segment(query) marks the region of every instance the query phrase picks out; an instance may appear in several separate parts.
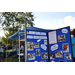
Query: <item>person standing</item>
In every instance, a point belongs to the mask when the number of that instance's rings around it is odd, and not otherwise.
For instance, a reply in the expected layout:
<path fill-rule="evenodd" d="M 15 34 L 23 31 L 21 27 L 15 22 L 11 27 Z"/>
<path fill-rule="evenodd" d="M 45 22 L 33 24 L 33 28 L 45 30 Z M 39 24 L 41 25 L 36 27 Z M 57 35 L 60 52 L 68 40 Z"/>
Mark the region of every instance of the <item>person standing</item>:
<path fill-rule="evenodd" d="M 0 44 L 0 52 L 3 52 L 3 49 Z"/>
<path fill-rule="evenodd" d="M 22 42 L 20 46 L 20 50 L 21 52 L 24 47 Z"/>
<path fill-rule="evenodd" d="M 4 60 L 3 59 L 4 54 L 3 53 L 3 49 L 0 44 L 0 61 Z"/>
<path fill-rule="evenodd" d="M 25 42 L 24 40 L 23 47 L 24 45 L 23 52 L 23 62 L 25 62 Z"/>
<path fill-rule="evenodd" d="M 73 36 L 71 38 L 72 42 L 72 46 L 73 56 L 73 62 L 75 62 L 75 28 L 72 33 Z"/>
<path fill-rule="evenodd" d="M 18 52 L 18 45 L 17 43 L 15 48 L 16 52 Z"/>

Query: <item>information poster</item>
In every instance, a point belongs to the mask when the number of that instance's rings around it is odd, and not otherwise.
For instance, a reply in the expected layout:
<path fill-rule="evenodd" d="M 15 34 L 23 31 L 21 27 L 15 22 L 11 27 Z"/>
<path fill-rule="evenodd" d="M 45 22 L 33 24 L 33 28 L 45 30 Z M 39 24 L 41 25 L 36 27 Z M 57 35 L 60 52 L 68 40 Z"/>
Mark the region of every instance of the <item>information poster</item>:
<path fill-rule="evenodd" d="M 50 32 L 49 33 L 49 44 L 53 44 L 57 43 L 56 32 L 57 31 L 52 31 Z"/>
<path fill-rule="evenodd" d="M 47 33 L 46 32 L 42 32 L 36 31 L 27 30 L 27 62 L 48 62 L 48 54 L 47 41 Z"/>
<path fill-rule="evenodd" d="M 70 27 L 64 27 L 66 28 L 59 29 L 55 31 L 48 32 L 49 44 L 49 52 L 50 62 L 72 62 L 73 61 L 72 58 L 72 50 L 71 45 L 70 32 Z"/>

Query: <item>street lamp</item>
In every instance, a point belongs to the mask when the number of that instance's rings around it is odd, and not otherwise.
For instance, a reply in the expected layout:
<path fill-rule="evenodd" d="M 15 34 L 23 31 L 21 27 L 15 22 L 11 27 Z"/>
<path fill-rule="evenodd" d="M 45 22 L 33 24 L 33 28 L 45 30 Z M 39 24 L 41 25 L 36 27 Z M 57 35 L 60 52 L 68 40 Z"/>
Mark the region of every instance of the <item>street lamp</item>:
<path fill-rule="evenodd" d="M 26 13 L 24 13 L 25 17 L 24 16 L 25 22 L 25 62 L 27 62 L 27 32 L 26 34 L 27 30 L 27 17 Z"/>
<path fill-rule="evenodd" d="M 25 62 L 27 62 L 27 32 L 26 34 L 27 30 L 27 18 L 25 18 Z"/>

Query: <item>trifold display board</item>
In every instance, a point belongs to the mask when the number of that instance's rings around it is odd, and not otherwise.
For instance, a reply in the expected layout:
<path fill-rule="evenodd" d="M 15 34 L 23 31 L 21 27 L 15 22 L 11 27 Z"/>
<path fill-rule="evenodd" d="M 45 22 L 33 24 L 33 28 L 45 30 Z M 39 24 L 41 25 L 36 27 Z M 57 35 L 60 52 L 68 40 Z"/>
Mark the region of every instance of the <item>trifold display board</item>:
<path fill-rule="evenodd" d="M 47 32 L 34 31 L 28 30 L 27 31 L 27 62 L 48 62 L 48 53 L 47 40 Z"/>
<path fill-rule="evenodd" d="M 27 30 L 27 62 L 72 62 L 73 61 L 72 58 L 72 51 L 71 44 L 70 31 L 70 27 L 64 27 L 66 28 L 57 29 L 59 30 L 54 30 L 49 32 L 45 32 L 37 31 Z"/>

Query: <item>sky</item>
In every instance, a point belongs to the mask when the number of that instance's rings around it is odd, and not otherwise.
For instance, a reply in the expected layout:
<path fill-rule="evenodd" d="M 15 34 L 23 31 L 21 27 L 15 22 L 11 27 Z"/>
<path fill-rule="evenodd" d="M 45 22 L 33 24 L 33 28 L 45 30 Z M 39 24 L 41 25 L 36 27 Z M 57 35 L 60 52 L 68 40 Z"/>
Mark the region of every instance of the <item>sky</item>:
<path fill-rule="evenodd" d="M 35 17 L 35 21 L 34 24 L 35 22 L 35 27 L 37 27 L 47 29 L 58 29 L 63 27 L 70 26 L 72 30 L 74 28 L 75 28 L 74 24 L 75 26 L 75 12 L 33 12 Z"/>
<path fill-rule="evenodd" d="M 46 29 L 58 29 L 63 27 L 70 26 L 71 29 L 74 29 L 75 27 L 75 12 L 33 12 L 34 16 L 34 21 L 35 27 Z M 4 35 L 2 30 L 1 29 L 0 36 L 3 36 Z"/>

